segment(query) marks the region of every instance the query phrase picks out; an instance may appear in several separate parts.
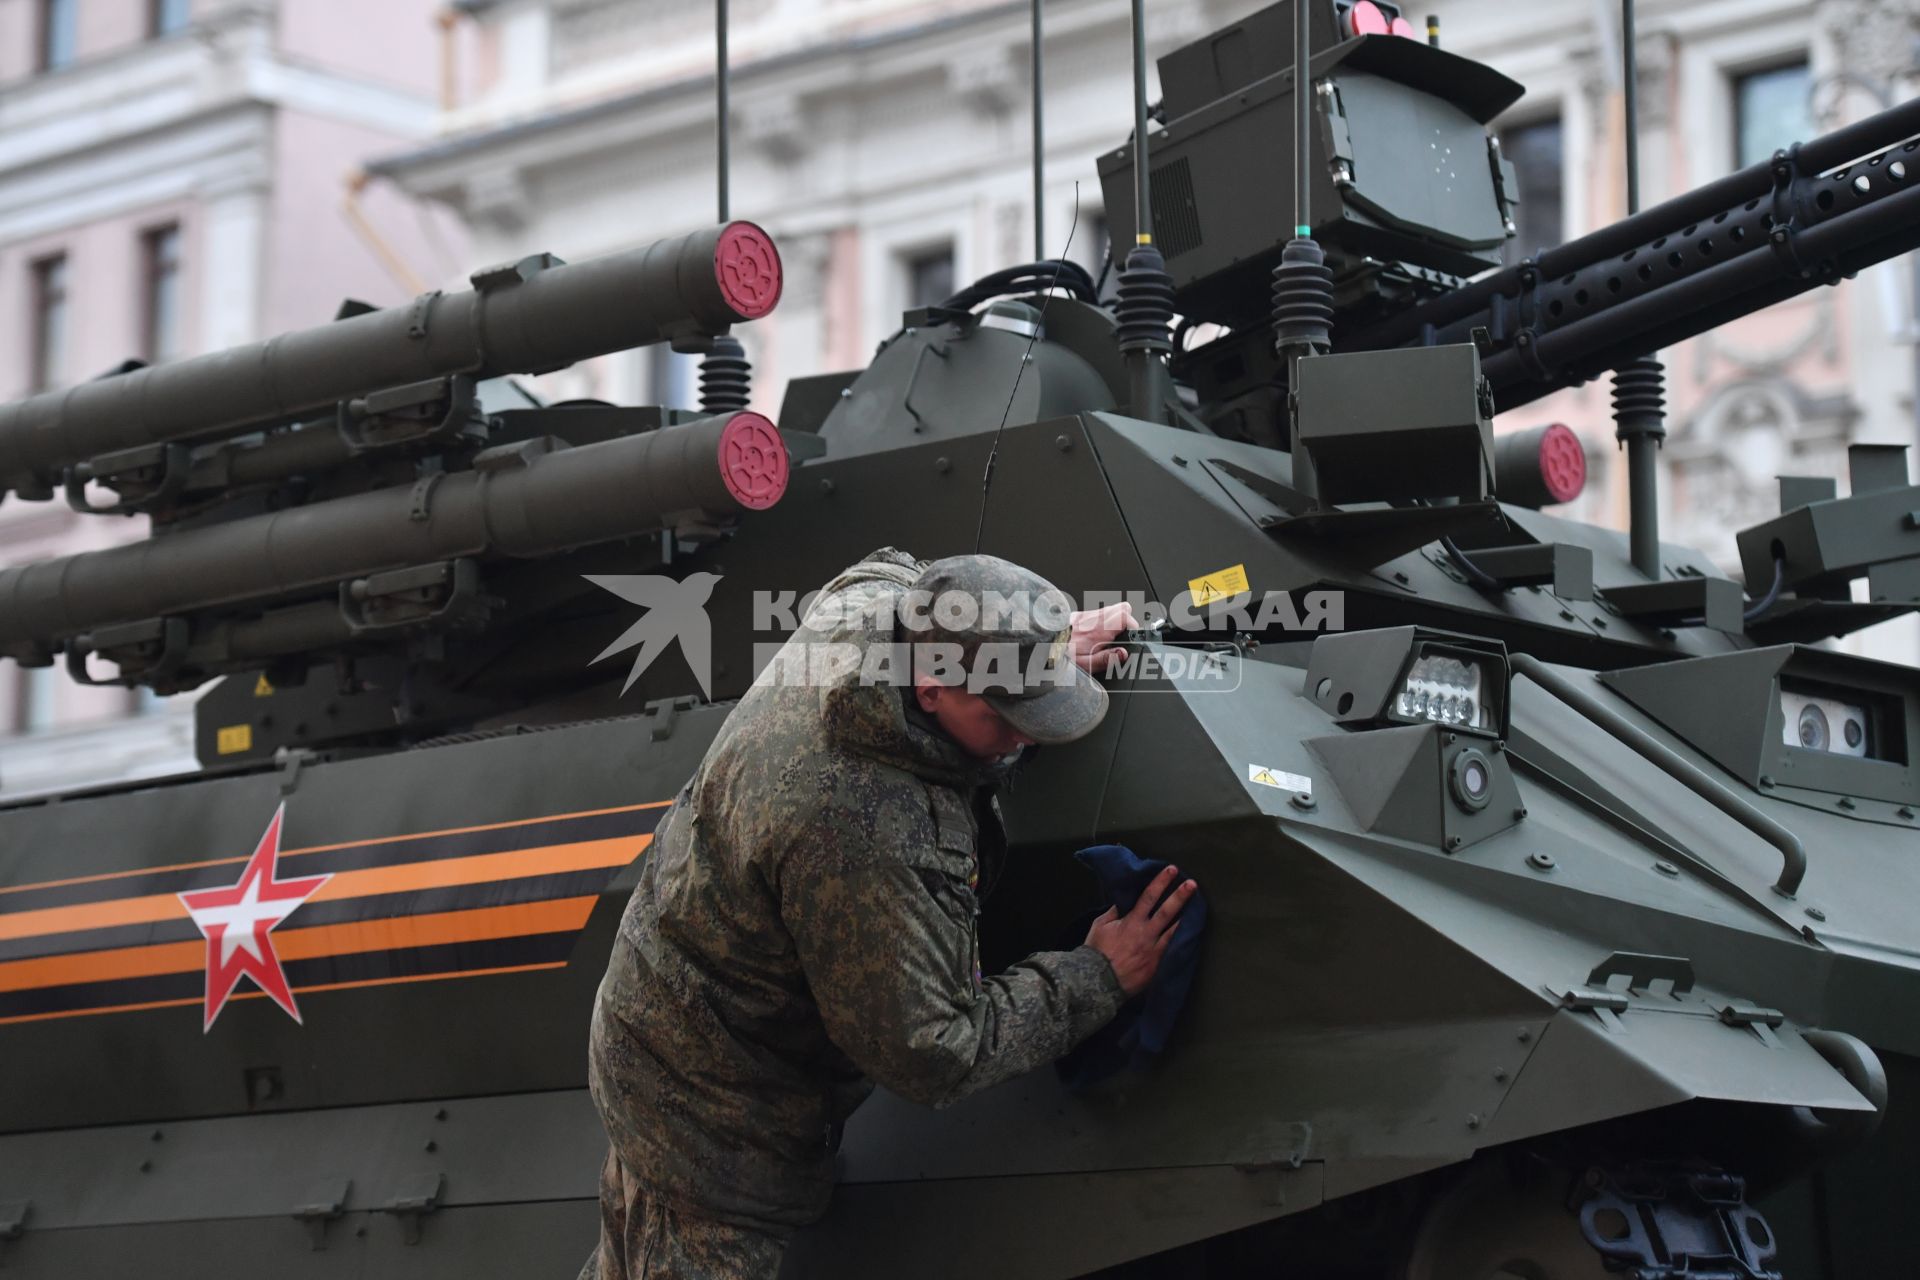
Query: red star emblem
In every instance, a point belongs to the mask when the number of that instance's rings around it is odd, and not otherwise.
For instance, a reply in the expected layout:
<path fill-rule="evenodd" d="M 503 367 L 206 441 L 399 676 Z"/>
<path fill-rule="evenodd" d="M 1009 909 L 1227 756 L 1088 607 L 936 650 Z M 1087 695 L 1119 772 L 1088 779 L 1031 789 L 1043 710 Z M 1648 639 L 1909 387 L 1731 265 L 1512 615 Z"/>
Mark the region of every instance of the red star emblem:
<path fill-rule="evenodd" d="M 277 810 L 235 885 L 180 893 L 178 897 L 207 940 L 207 956 L 203 1032 L 210 1029 L 243 975 L 249 978 L 297 1022 L 303 1021 L 269 934 L 332 877 L 324 875 L 288 880 L 277 879 L 277 863 L 285 803 Z"/>

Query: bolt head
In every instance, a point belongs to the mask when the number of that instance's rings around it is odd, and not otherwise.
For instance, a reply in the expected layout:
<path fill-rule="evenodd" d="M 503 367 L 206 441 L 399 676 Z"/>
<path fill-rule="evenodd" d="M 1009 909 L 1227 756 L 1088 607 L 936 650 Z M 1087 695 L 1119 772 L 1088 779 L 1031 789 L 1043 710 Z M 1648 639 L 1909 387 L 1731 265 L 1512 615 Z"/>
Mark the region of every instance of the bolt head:
<path fill-rule="evenodd" d="M 1556 865 L 1556 861 L 1551 855 L 1544 852 L 1536 852 L 1529 855 L 1526 860 L 1529 866 L 1539 871 L 1545 872 L 1552 871 Z"/>
<path fill-rule="evenodd" d="M 1827 917 L 1825 912 L 1821 908 L 1810 906 L 1805 909 L 1807 917 L 1817 921 L 1825 921 Z"/>
<path fill-rule="evenodd" d="M 1673 877 L 1678 877 L 1680 873 L 1678 868 L 1672 863 L 1662 860 L 1654 864 L 1655 870 L 1664 876 Z"/>

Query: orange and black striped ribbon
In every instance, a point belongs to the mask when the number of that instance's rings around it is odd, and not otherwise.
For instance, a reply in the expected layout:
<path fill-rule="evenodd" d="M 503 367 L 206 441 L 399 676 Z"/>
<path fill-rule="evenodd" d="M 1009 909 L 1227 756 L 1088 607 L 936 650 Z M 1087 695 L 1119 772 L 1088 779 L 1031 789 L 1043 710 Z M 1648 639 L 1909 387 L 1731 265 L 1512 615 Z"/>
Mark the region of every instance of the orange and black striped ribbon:
<path fill-rule="evenodd" d="M 606 883 L 644 851 L 669 801 L 505 823 L 280 851 L 279 878 L 331 873 L 332 878 L 272 932 L 274 947 L 295 993 L 563 966 Z M 176 894 L 231 883 L 247 860 L 242 856 L 0 888 L 0 1024 L 202 1003 L 205 978 L 206 942 Z M 248 983 L 234 998 L 259 995 Z"/>

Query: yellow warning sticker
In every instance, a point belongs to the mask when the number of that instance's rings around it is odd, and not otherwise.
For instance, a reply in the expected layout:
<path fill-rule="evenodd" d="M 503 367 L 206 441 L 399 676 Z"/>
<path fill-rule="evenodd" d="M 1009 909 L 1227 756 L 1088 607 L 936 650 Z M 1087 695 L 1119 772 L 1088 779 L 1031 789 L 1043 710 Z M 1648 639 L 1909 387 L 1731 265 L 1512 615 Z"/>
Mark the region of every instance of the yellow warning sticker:
<path fill-rule="evenodd" d="M 263 672 L 258 675 L 252 696 L 259 697 L 265 697 L 270 696 L 276 691 Z"/>
<path fill-rule="evenodd" d="M 216 754 L 224 755 L 249 751 L 252 746 L 251 724 L 242 723 L 234 725 L 220 727 L 217 731 L 216 740 Z"/>
<path fill-rule="evenodd" d="M 1217 602 L 1230 599 L 1249 592 L 1250 588 L 1244 564 L 1237 565 L 1190 580 L 1188 586 L 1194 607 L 1202 607 Z"/>
<path fill-rule="evenodd" d="M 1286 790 L 1311 794 L 1312 782 L 1311 777 L 1251 762 L 1248 766 L 1248 778 L 1250 783 Z"/>

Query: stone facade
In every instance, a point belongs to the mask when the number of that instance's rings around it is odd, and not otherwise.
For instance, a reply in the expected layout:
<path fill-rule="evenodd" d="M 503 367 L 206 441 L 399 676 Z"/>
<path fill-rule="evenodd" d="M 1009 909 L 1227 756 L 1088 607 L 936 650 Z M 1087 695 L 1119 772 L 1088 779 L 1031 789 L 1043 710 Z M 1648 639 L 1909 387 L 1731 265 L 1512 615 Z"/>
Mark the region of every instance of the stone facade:
<path fill-rule="evenodd" d="M 129 359 L 193 355 L 329 319 L 345 295 L 394 304 L 421 286 L 389 269 L 411 263 L 413 276 L 443 276 L 466 261 L 464 230 L 445 211 L 421 208 L 390 187 L 368 192 L 356 211 L 395 256 L 389 264 L 353 228 L 343 202 L 360 162 L 424 136 L 434 124 L 439 38 L 429 0 L 328 0 L 327 4 L 230 0 L 152 5 L 146 0 L 0 0 L 0 401 L 95 376 Z M 80 687 L 56 669 L 25 670 L 0 661 L 0 796 L 192 767 L 190 696 L 156 701 L 116 687 Z M 143 536 L 145 520 L 76 515 L 62 502 L 0 502 L 0 566 L 62 555 Z M 44 294 L 55 279 L 65 299 L 49 314 Z M 69 24 L 50 46 L 47 24 Z"/>

